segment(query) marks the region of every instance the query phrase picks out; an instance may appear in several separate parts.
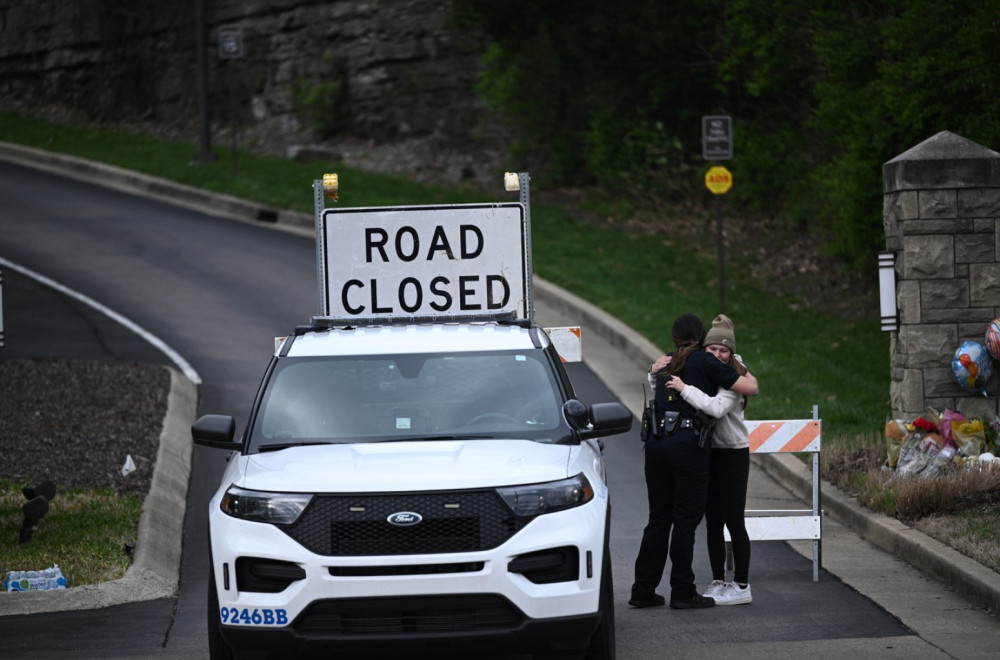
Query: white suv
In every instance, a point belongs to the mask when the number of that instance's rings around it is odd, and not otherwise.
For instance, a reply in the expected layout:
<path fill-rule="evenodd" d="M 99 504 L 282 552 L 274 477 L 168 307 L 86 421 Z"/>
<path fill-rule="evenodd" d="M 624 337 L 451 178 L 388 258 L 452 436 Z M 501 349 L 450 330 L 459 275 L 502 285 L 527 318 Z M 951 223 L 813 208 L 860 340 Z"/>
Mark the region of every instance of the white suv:
<path fill-rule="evenodd" d="M 532 653 L 538 658 L 614 659 L 614 613 L 608 536 L 610 508 L 600 437 L 629 431 L 633 415 L 620 403 L 583 404 L 577 400 L 550 336 L 534 323 L 458 322 L 333 328 L 314 323 L 282 340 L 265 373 L 244 433 L 237 439 L 233 416 L 204 415 L 191 428 L 196 443 L 233 451 L 219 489 L 209 504 L 211 570 L 208 593 L 208 626 L 211 657 L 405 656 L 472 657 L 501 653 Z"/>

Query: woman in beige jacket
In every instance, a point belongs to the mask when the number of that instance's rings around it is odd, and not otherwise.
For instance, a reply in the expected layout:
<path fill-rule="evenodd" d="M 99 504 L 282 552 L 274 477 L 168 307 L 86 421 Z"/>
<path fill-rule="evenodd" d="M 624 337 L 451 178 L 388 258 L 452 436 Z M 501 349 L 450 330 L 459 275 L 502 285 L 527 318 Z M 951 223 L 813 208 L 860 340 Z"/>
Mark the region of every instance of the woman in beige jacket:
<path fill-rule="evenodd" d="M 712 398 L 694 386 L 688 386 L 679 378 L 675 376 L 666 383 L 667 387 L 677 391 L 683 399 L 697 409 L 717 419 L 711 444 L 710 479 L 705 514 L 708 550 L 714 580 L 704 595 L 714 598 L 717 605 L 730 605 L 750 603 L 752 598 L 748 577 L 751 548 L 744 517 L 749 469 L 749 443 L 748 432 L 743 421 L 747 398 L 731 390 L 721 390 Z M 736 369 L 742 376 L 748 372 L 735 351 L 735 339 L 732 321 L 724 315 L 718 315 L 704 341 L 705 350 Z M 726 553 L 723 526 L 727 527 L 731 536 L 734 565 L 734 579 L 727 583 L 725 569 Z"/>

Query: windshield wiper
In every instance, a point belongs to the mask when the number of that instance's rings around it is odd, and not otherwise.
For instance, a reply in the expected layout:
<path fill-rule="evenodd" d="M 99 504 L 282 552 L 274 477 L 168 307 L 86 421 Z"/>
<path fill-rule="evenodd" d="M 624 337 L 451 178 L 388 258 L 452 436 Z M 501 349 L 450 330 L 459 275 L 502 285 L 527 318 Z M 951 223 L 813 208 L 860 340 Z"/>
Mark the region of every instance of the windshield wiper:
<path fill-rule="evenodd" d="M 495 435 L 485 434 L 465 434 L 459 435 L 413 436 L 397 436 L 388 438 L 368 440 L 362 439 L 351 441 L 342 439 L 336 442 L 328 441 L 305 441 L 281 443 L 273 443 L 259 446 L 255 449 L 259 452 L 278 451 L 294 447 L 333 444 L 350 444 L 354 442 L 366 443 L 370 442 L 377 443 L 402 442 L 412 441 L 417 442 L 451 440 L 490 439 L 494 439 Z"/>
<path fill-rule="evenodd" d="M 383 439 L 376 441 L 380 443 L 389 442 L 400 442 L 411 441 L 418 442 L 429 441 L 452 440 L 485 439 L 494 439 L 496 436 L 489 434 L 464 434 L 462 435 L 445 435 L 423 436 L 402 436 Z"/>
<path fill-rule="evenodd" d="M 320 445 L 331 444 L 330 442 L 320 441 L 302 441 L 298 442 L 276 443 L 262 445 L 257 447 L 257 452 L 276 451 L 294 447 Z"/>

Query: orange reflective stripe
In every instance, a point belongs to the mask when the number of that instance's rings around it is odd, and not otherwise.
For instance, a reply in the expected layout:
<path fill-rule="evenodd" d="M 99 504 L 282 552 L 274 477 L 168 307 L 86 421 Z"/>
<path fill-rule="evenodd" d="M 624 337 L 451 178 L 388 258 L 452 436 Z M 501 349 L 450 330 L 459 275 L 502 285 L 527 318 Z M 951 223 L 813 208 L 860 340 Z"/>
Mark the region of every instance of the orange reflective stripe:
<path fill-rule="evenodd" d="M 751 453 L 756 452 L 762 444 L 774 434 L 775 427 L 781 425 L 781 423 L 773 423 L 761 422 L 751 432 L 749 436 L 749 447 Z"/>
<path fill-rule="evenodd" d="M 787 444 L 782 447 L 781 451 L 799 452 L 803 451 L 817 439 L 820 435 L 820 425 L 818 421 L 810 421 L 789 440 Z"/>
<path fill-rule="evenodd" d="M 814 452 L 820 450 L 821 426 L 819 420 L 788 420 L 784 421 L 745 421 L 749 434 L 749 447 L 751 452 L 771 453 L 778 452 Z"/>

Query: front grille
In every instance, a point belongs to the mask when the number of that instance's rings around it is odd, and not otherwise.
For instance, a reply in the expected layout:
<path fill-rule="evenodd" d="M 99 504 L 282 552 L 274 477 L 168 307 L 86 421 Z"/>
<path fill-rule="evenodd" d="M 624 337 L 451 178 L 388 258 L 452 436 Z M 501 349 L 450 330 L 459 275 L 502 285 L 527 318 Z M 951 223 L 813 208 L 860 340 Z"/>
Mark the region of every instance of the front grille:
<path fill-rule="evenodd" d="M 364 556 L 434 554 L 479 551 L 497 547 L 523 528 L 531 519 L 516 517 L 493 490 L 427 493 L 366 494 L 356 495 L 320 495 L 315 497 L 296 523 L 283 530 L 296 541 L 314 553 L 327 556 Z M 387 520 L 393 513 L 414 512 L 423 517 L 420 523 L 405 527 L 390 525 Z"/>
<path fill-rule="evenodd" d="M 522 613 L 506 599 L 499 595 L 481 595 L 432 596 L 366 599 L 323 600 L 312 603 L 293 623 L 294 630 L 303 635 L 381 635 L 427 633 L 457 633 L 468 631 L 506 630 L 516 628 L 523 619 Z"/>

